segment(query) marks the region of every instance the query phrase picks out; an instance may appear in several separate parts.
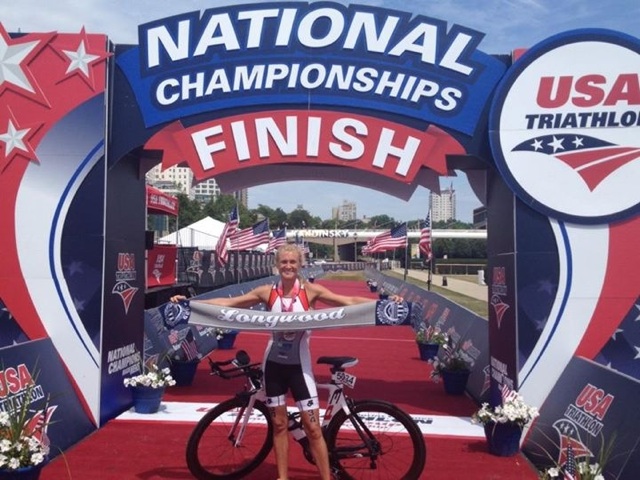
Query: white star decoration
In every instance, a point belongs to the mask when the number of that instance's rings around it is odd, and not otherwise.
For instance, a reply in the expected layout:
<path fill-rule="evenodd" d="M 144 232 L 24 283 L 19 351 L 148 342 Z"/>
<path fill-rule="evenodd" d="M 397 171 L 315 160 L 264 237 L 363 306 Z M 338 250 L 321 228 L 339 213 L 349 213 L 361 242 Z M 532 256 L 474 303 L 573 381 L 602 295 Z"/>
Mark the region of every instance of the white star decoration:
<path fill-rule="evenodd" d="M 76 51 L 63 50 L 63 53 L 71 60 L 66 72 L 68 74 L 78 69 L 85 77 L 89 78 L 89 64 L 100 57 L 97 55 L 88 54 L 86 51 L 85 41 L 81 41 Z"/>
<path fill-rule="evenodd" d="M 542 145 L 542 141 L 538 139 L 534 139 L 533 143 L 531 145 L 535 151 L 537 151 L 543 148 Z"/>
<path fill-rule="evenodd" d="M 583 146 L 583 138 L 578 137 L 574 137 L 576 138 L 571 142 L 573 143 L 575 148 L 578 148 Z"/>
<path fill-rule="evenodd" d="M 7 132 L 0 134 L 0 140 L 6 143 L 6 149 L 5 156 L 9 156 L 10 153 L 16 148 L 26 152 L 30 151 L 23 140 L 28 133 L 30 129 L 17 130 L 11 119 L 8 122 Z"/>
<path fill-rule="evenodd" d="M 40 42 L 36 41 L 25 43 L 9 45 L 3 35 L 0 35 L 0 86 L 6 83 L 10 83 L 31 93 L 35 93 L 35 91 L 21 67 L 21 63 L 33 50 Z"/>
<path fill-rule="evenodd" d="M 560 138 L 556 138 L 554 135 L 553 137 L 553 141 L 549 143 L 549 146 L 553 147 L 553 149 L 554 153 L 559 150 L 564 150 L 564 148 L 562 144 L 564 139 Z"/>

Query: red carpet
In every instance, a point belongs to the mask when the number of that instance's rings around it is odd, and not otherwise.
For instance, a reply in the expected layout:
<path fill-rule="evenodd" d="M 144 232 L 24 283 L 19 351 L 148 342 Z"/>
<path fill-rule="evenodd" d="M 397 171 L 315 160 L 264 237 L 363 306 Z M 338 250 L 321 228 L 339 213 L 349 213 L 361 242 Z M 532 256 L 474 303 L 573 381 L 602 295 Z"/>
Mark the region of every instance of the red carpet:
<path fill-rule="evenodd" d="M 412 415 L 440 415 L 469 417 L 477 407 L 470 398 L 445 395 L 441 384 L 435 384 L 428 379 L 429 365 L 419 359 L 412 331 L 409 327 L 370 327 L 366 328 L 348 328 L 314 332 L 312 339 L 312 352 L 315 357 L 323 355 L 351 355 L 359 358 L 359 364 L 348 371 L 358 377 L 355 388 L 348 393 L 355 398 L 380 398 L 394 403 Z M 118 420 L 112 421 L 46 466 L 40 480 L 62 480 L 193 479 L 186 466 L 184 454 L 187 439 L 193 427 L 192 423 Z M 426 434 L 427 464 L 422 478 L 434 480 L 445 479 L 488 480 L 537 479 L 535 470 L 522 455 L 506 458 L 489 455 L 483 439 Z M 168 402 L 191 402 L 216 403 L 231 396 L 242 387 L 242 380 L 227 381 L 209 375 L 207 362 L 201 362 L 193 386 L 169 388 L 162 401 Z M 233 356 L 238 348 L 246 350 L 255 361 L 262 359 L 268 334 L 242 332 L 237 338 L 234 350 L 218 350 L 212 353 L 213 359 L 225 359 Z M 317 478 L 315 468 L 304 460 L 299 447 L 292 443 L 290 457 L 290 479 L 301 480 Z M 340 293 L 373 297 L 363 282 L 323 281 L 325 285 Z M 272 454 L 265 463 L 248 478 L 257 480 L 275 480 L 277 476 Z M 319 382 L 328 380 L 328 370 L 323 366 L 316 366 L 316 375 Z"/>

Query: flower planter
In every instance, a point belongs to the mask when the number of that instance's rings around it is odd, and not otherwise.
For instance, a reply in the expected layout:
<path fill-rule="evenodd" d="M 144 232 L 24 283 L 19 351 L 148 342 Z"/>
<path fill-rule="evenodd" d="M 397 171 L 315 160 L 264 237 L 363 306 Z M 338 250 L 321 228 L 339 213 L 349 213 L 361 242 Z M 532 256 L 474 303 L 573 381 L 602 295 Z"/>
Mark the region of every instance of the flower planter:
<path fill-rule="evenodd" d="M 377 292 L 378 286 L 377 288 L 377 283 L 376 285 L 372 284 L 369 285 L 370 291 L 371 292 Z"/>
<path fill-rule="evenodd" d="M 0 479 L 13 480 L 38 480 L 42 469 L 46 462 L 40 464 L 35 466 L 22 467 L 17 469 L 0 469 Z"/>
<path fill-rule="evenodd" d="M 441 375 L 445 391 L 447 394 L 454 395 L 463 395 L 466 389 L 466 385 L 470 374 L 470 370 L 442 370 Z"/>
<path fill-rule="evenodd" d="M 423 361 L 428 361 L 433 359 L 436 357 L 439 350 L 439 344 L 435 343 L 417 343 L 419 349 L 420 359 Z"/>
<path fill-rule="evenodd" d="M 495 455 L 504 457 L 516 455 L 520 450 L 520 442 L 522 431 L 521 427 L 515 423 L 495 423 L 491 422 L 484 425 L 484 430 L 487 441 L 489 452 Z"/>
<path fill-rule="evenodd" d="M 159 409 L 164 392 L 164 388 L 156 388 L 144 386 L 133 386 L 132 389 L 134 409 L 136 413 L 147 414 L 156 413 Z"/>
<path fill-rule="evenodd" d="M 172 376 L 176 382 L 176 386 L 190 386 L 193 382 L 200 360 L 198 359 L 188 361 L 177 361 L 173 360 L 170 367 Z"/>
<path fill-rule="evenodd" d="M 218 348 L 223 350 L 232 349 L 234 345 L 237 334 L 237 332 L 228 333 L 222 334 L 221 338 L 218 339 Z"/>

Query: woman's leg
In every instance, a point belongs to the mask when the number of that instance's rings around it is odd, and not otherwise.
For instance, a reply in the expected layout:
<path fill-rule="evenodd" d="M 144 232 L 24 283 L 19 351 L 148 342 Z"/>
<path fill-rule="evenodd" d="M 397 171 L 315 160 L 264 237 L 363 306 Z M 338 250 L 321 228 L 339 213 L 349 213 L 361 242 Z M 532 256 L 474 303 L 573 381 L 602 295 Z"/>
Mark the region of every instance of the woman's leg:
<path fill-rule="evenodd" d="M 269 409 L 270 410 L 273 422 L 273 443 L 276 459 L 278 475 L 278 480 L 288 480 L 288 428 L 287 409 L 286 405 L 280 405 Z"/>
<path fill-rule="evenodd" d="M 321 478 L 323 480 L 331 480 L 331 475 L 327 445 L 323 436 L 318 409 L 313 409 L 306 411 L 301 411 L 301 415 L 302 423 L 309 441 L 310 448 Z"/>

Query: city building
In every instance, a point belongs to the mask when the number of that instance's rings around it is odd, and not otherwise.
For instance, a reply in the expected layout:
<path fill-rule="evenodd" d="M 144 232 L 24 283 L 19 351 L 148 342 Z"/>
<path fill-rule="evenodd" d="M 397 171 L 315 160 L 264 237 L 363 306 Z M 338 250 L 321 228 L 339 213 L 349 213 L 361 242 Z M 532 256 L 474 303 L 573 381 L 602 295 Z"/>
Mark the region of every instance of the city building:
<path fill-rule="evenodd" d="M 207 203 L 217 198 L 221 193 L 220 189 L 215 179 L 208 179 L 194 184 L 194 176 L 192 170 L 187 167 L 171 167 L 161 172 L 161 165 L 159 164 L 149 170 L 146 177 L 148 183 L 170 194 L 175 195 L 179 193 L 185 194 L 191 199 L 203 203 Z M 232 193 L 238 202 L 248 208 L 248 189 L 243 189 Z"/>
<path fill-rule="evenodd" d="M 341 206 L 332 208 L 332 218 L 341 221 L 351 221 L 357 219 L 357 205 L 355 202 L 351 202 L 344 200 Z"/>
<path fill-rule="evenodd" d="M 215 198 L 221 194 L 220 189 L 217 183 L 214 179 L 208 179 L 201 182 L 196 183 L 192 188 L 193 189 L 194 199 L 202 203 L 207 203 Z"/>
<path fill-rule="evenodd" d="M 431 192 L 430 197 L 431 222 L 450 221 L 456 219 L 456 194 L 452 185 L 449 189 L 443 190 L 439 193 Z"/>

